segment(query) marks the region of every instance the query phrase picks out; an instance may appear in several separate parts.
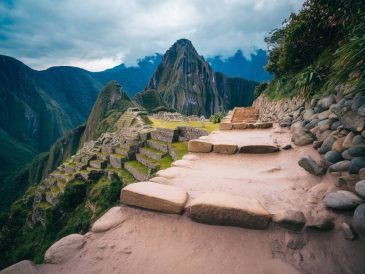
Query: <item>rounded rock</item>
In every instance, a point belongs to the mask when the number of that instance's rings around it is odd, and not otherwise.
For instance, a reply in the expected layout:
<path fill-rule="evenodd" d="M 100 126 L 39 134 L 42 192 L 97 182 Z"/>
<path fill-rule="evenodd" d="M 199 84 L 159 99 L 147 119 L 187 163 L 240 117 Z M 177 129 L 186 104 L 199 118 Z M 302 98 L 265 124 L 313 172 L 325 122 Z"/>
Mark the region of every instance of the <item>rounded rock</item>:
<path fill-rule="evenodd" d="M 324 159 L 329 162 L 333 164 L 334 164 L 341 161 L 342 159 L 343 161 L 343 158 L 341 154 L 342 153 L 340 153 L 336 151 L 329 151 L 324 155 Z"/>
<path fill-rule="evenodd" d="M 354 213 L 352 221 L 352 225 L 355 230 L 363 235 L 365 235 L 365 204 L 362 204 L 358 206 L 354 212 Z"/>
<path fill-rule="evenodd" d="M 349 210 L 354 208 L 358 205 L 364 202 L 361 198 L 351 192 L 342 190 L 339 190 L 339 191 L 328 193 L 323 200 L 326 206 L 330 208 L 341 210 Z"/>
<path fill-rule="evenodd" d="M 355 185 L 355 190 L 358 195 L 364 199 L 365 199 L 365 180 L 362 180 L 358 182 Z"/>

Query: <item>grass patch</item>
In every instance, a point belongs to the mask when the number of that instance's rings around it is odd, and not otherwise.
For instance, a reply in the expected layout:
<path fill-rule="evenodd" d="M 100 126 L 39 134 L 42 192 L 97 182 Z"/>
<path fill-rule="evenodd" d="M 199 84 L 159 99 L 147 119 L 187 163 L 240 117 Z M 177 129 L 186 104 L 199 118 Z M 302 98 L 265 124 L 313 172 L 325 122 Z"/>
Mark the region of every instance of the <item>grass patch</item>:
<path fill-rule="evenodd" d="M 136 179 L 126 170 L 122 168 L 123 169 L 112 168 L 114 167 L 108 167 L 107 169 L 118 174 L 118 175 L 122 180 L 125 185 L 127 185 L 136 182 Z"/>
<path fill-rule="evenodd" d="M 201 122 L 199 121 L 192 121 L 184 122 L 186 121 L 179 122 L 167 121 L 158 119 L 151 117 L 148 118 L 152 121 L 152 126 L 155 128 L 162 128 L 175 129 L 179 126 L 189 126 L 202 129 L 205 130 L 210 133 L 210 132 L 215 131 L 219 129 L 219 123 L 214 124 L 211 122 L 206 121 L 205 123 L 205 127 L 201 127 Z"/>
<path fill-rule="evenodd" d="M 143 149 L 145 149 L 155 154 L 162 155 L 165 153 L 163 152 L 161 152 L 161 151 L 151 147 L 143 147 Z"/>
<path fill-rule="evenodd" d="M 53 196 L 57 196 L 60 192 L 60 188 L 57 186 L 52 186 L 51 188 L 51 192 Z"/>
<path fill-rule="evenodd" d="M 132 167 L 139 171 L 140 172 L 147 174 L 148 174 L 149 171 L 148 168 L 137 161 L 128 161 L 127 163 Z"/>
<path fill-rule="evenodd" d="M 172 147 L 175 151 L 177 155 L 177 159 L 179 160 L 183 158 L 182 157 L 188 153 L 188 146 L 186 142 L 178 142 L 180 143 L 175 143 L 171 144 Z"/>
<path fill-rule="evenodd" d="M 169 155 L 167 155 L 163 157 L 159 163 L 160 163 L 160 169 L 165 169 L 170 167 L 173 161 L 172 157 Z"/>
<path fill-rule="evenodd" d="M 51 204 L 46 201 L 43 201 L 38 204 L 38 208 L 45 209 L 51 208 L 52 206 Z"/>

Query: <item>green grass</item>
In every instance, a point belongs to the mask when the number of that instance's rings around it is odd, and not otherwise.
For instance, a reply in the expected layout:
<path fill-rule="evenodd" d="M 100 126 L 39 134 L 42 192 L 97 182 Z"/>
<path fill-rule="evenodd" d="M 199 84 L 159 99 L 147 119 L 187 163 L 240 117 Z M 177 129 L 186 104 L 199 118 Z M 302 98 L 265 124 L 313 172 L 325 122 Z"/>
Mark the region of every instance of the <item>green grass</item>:
<path fill-rule="evenodd" d="M 162 155 L 165 153 L 161 151 L 151 147 L 143 147 L 143 149 L 145 149 L 149 151 L 150 151 L 155 154 Z"/>
<path fill-rule="evenodd" d="M 148 174 L 149 171 L 148 168 L 137 161 L 128 161 L 127 163 L 132 167 L 136 169 L 140 172 L 147 174 Z"/>
<path fill-rule="evenodd" d="M 123 183 L 126 185 L 136 182 L 135 178 L 126 170 L 124 168 L 120 169 L 115 168 L 111 167 L 108 167 L 107 169 L 116 173 L 117 173 L 120 178 L 122 178 Z"/>
<path fill-rule="evenodd" d="M 170 167 L 173 161 L 172 157 L 169 155 L 164 156 L 161 160 L 160 162 L 159 160 L 160 165 L 160 169 L 165 169 Z"/>
<path fill-rule="evenodd" d="M 43 201 L 38 204 L 38 208 L 45 209 L 51 208 L 52 206 L 51 204 L 46 201 Z"/>
<path fill-rule="evenodd" d="M 59 187 L 57 186 L 52 186 L 51 188 L 51 192 L 53 196 L 57 196 L 60 192 L 61 191 Z"/>
<path fill-rule="evenodd" d="M 185 121 L 179 122 L 175 122 L 162 120 L 151 117 L 148 118 L 152 121 L 152 126 L 155 128 L 163 128 L 174 129 L 178 127 L 179 126 L 189 126 L 202 129 L 205 130 L 210 133 L 210 132 L 215 131 L 219 129 L 219 123 L 215 124 L 211 122 L 206 121 L 205 123 L 205 127 L 201 127 L 201 122 L 199 121 L 195 121 L 183 122 Z"/>
<path fill-rule="evenodd" d="M 178 160 L 182 159 L 183 156 L 188 153 L 188 147 L 187 143 L 183 142 L 178 142 L 180 143 L 175 143 L 171 144 L 171 145 L 177 154 L 177 156 Z"/>

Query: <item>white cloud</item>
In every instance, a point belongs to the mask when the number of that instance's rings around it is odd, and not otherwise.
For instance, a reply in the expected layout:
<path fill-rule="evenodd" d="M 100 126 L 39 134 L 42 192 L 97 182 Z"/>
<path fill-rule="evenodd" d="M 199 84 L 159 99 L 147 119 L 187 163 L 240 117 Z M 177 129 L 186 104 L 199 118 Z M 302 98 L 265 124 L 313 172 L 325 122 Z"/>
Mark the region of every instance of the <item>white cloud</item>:
<path fill-rule="evenodd" d="M 96 1 L 98 0 L 80 1 L 66 0 L 62 1 L 42 0 L 14 0 L 12 5 L 0 4 L 0 31 L 0 52 L 14 57 L 37 69 L 42 69 L 56 65 L 69 65 L 78 66 L 92 70 L 98 70 L 109 68 L 122 62 L 133 64 L 137 58 L 159 52 L 164 53 L 178 38 L 187 38 L 191 40 L 199 53 L 205 56 L 220 55 L 227 56 L 240 49 L 247 55 L 257 48 L 265 48 L 264 38 L 272 28 L 280 26 L 281 22 L 293 11 L 297 11 L 302 4 L 302 0 L 188 0 L 161 0 L 157 1 L 141 0 L 126 0 L 120 1 L 110 0 Z"/>

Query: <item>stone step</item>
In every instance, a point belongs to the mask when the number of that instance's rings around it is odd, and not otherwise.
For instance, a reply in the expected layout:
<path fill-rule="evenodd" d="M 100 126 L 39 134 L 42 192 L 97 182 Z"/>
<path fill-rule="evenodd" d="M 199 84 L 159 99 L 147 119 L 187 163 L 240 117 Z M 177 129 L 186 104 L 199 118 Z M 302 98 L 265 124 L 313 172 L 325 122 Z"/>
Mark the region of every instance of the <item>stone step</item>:
<path fill-rule="evenodd" d="M 155 160 L 159 161 L 167 154 L 165 153 L 150 147 L 143 147 L 139 149 L 140 154 L 146 155 L 146 156 Z"/>
<path fill-rule="evenodd" d="M 246 153 L 257 154 L 261 154 L 272 153 L 280 151 L 280 150 L 278 147 L 270 145 L 247 145 L 239 148 L 239 153 Z"/>
<path fill-rule="evenodd" d="M 265 229 L 271 221 L 271 214 L 264 209 L 257 200 L 253 200 L 237 196 L 222 192 L 216 192 L 212 193 L 207 193 L 200 196 L 193 200 L 190 207 L 190 216 L 192 220 L 202 223 L 217 225 L 221 225 L 236 226 L 253 229 Z"/>
<path fill-rule="evenodd" d="M 184 190 L 180 188 L 151 182 L 141 182 L 137 183 L 131 184 L 123 188 L 120 199 L 122 203 L 128 205 L 161 212 L 166 213 L 170 213 L 179 214 L 183 212 L 186 203 L 188 198 L 188 193 Z"/>
<path fill-rule="evenodd" d="M 138 142 L 133 142 L 135 143 L 128 143 L 122 144 L 121 143 L 120 148 L 127 150 L 127 152 L 131 152 L 134 153 L 138 152 L 139 149 L 142 144 Z"/>
<path fill-rule="evenodd" d="M 114 153 L 109 156 L 109 162 L 111 167 L 116 168 L 123 168 L 124 164 L 128 159 L 128 156 L 123 154 L 118 154 Z"/>
<path fill-rule="evenodd" d="M 89 166 L 92 168 L 99 169 L 105 169 L 107 165 L 107 162 L 102 160 L 93 160 L 89 162 Z"/>
<path fill-rule="evenodd" d="M 151 132 L 151 138 L 154 140 L 156 140 L 169 143 L 177 142 L 178 140 L 178 130 L 176 129 L 171 129 L 157 128 L 157 129 Z"/>
<path fill-rule="evenodd" d="M 148 168 L 148 167 L 142 164 L 137 161 L 128 161 L 124 163 L 124 167 L 128 172 L 132 174 L 134 178 L 138 181 L 145 181 L 149 179 L 151 171 Z"/>
<path fill-rule="evenodd" d="M 146 166 L 153 171 L 157 171 L 160 167 L 159 162 L 145 155 L 141 154 L 136 154 L 136 160 L 142 164 Z"/>
<path fill-rule="evenodd" d="M 97 160 L 105 161 L 109 161 L 109 157 L 111 153 L 112 153 L 114 152 L 108 153 L 104 152 L 106 153 L 97 153 Z"/>
<path fill-rule="evenodd" d="M 166 153 L 170 152 L 169 151 L 169 147 L 167 142 L 166 142 L 155 140 L 151 139 L 153 140 L 148 140 L 147 143 L 148 146 L 163 152 Z"/>

